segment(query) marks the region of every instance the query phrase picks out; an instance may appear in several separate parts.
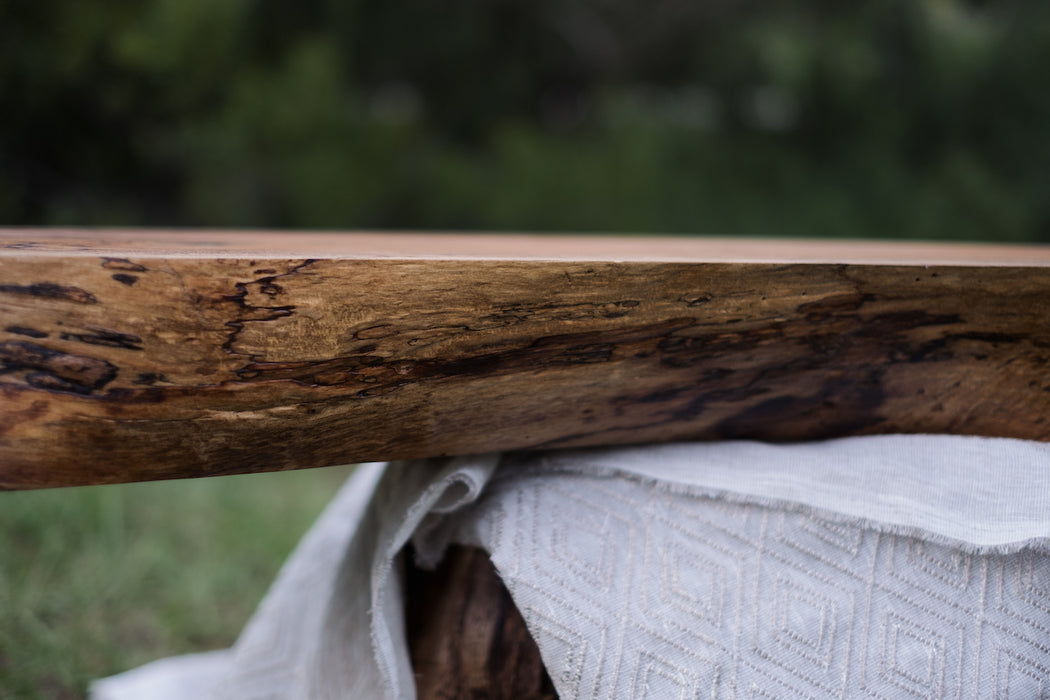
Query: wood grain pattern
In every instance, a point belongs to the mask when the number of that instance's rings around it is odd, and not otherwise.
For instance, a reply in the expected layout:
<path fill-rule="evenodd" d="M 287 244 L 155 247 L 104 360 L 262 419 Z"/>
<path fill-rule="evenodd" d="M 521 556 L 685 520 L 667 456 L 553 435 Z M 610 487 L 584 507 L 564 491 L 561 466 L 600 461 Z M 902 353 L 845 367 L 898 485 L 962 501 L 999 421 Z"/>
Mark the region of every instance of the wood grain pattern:
<path fill-rule="evenodd" d="M 891 432 L 930 432 L 1049 439 L 1050 253 L 1043 248 L 797 244 L 643 239 L 603 240 L 366 236 L 280 236 L 273 234 L 7 231 L 0 238 L 0 486 L 22 488 L 130 481 L 322 466 L 349 462 L 526 448 L 604 445 L 688 439 L 737 438 L 792 440 Z"/>
<path fill-rule="evenodd" d="M 453 700 L 461 698 L 484 698 L 490 700 L 555 700 L 558 696 L 543 665 L 538 646 L 529 633 L 524 620 L 484 550 L 452 545 L 436 571 L 428 572 L 408 563 L 405 589 L 406 611 L 406 628 L 418 700 Z"/>

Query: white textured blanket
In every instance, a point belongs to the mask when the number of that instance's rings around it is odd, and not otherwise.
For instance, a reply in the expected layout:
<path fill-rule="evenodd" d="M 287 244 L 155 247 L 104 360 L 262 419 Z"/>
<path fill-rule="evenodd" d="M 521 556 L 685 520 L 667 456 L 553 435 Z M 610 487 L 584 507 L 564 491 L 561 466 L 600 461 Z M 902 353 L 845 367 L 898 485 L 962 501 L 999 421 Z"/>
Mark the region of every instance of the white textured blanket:
<path fill-rule="evenodd" d="M 412 698 L 414 691 L 406 645 L 396 561 L 403 546 L 411 538 L 423 563 L 434 563 L 449 542 L 480 545 L 489 552 L 539 646 L 561 698 L 919 697 L 923 698 L 1050 697 L 1050 446 L 1019 441 L 937 436 L 885 436 L 786 446 L 745 443 L 710 443 L 365 465 L 357 471 L 292 555 L 233 650 L 164 660 L 94 684 L 95 700 L 134 698 Z"/>

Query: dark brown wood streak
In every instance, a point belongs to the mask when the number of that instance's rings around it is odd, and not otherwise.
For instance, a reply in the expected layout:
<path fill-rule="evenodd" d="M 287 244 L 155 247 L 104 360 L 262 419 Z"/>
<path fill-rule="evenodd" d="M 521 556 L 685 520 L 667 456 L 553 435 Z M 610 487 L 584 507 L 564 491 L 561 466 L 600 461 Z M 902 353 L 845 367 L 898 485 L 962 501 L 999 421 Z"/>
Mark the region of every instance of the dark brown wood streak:
<path fill-rule="evenodd" d="M 900 246 L 897 262 L 852 260 L 849 245 L 805 262 L 786 243 L 772 254 L 722 256 L 717 242 L 682 243 L 662 260 L 658 240 L 646 244 L 651 254 L 560 253 L 554 240 L 549 260 L 513 250 L 502 256 L 354 253 L 355 237 L 308 238 L 292 251 L 279 250 L 272 237 L 214 233 L 109 235 L 20 231 L 0 235 L 0 486 L 8 489 L 132 481 L 321 466 L 361 461 L 533 448 L 591 446 L 693 439 L 801 440 L 893 432 L 971 434 L 1043 440 L 1050 438 L 1050 271 L 1047 251 L 988 249 L 988 254 L 1009 259 L 982 265 L 980 250 L 909 260 L 909 247 Z M 389 237 L 389 248 L 418 240 Z"/>
<path fill-rule="evenodd" d="M 484 550 L 452 545 L 435 571 L 425 571 L 407 561 L 405 586 L 406 626 L 418 700 L 450 700 L 460 698 L 486 698 L 492 700 L 555 700 L 557 696 L 554 686 L 544 667 L 537 644 L 530 635 L 522 617 Z"/>

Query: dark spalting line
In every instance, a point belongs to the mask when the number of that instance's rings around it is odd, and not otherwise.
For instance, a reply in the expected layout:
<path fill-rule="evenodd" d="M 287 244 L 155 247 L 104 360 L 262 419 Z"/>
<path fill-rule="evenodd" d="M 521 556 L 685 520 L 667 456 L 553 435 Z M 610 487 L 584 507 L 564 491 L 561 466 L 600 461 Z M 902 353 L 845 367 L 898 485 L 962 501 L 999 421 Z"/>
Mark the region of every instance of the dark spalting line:
<path fill-rule="evenodd" d="M 740 404 L 739 410 L 712 425 L 699 426 L 696 438 L 789 440 L 818 439 L 870 432 L 889 420 L 881 411 L 887 399 L 883 378 L 894 365 L 935 363 L 953 360 L 958 342 L 971 341 L 993 345 L 1027 343 L 1040 347 L 1043 340 L 1015 334 L 976 331 L 948 332 L 931 341 L 915 344 L 906 334 L 921 328 L 941 328 L 963 322 L 958 315 L 906 311 L 880 314 L 850 329 L 840 322 L 856 313 L 846 304 L 839 305 L 844 314 L 837 318 L 834 312 L 821 316 L 814 327 L 811 313 L 802 321 L 797 319 L 739 333 L 713 332 L 707 335 L 686 337 L 673 335 L 660 341 L 661 365 L 678 369 L 707 367 L 696 383 L 658 387 L 644 393 L 624 395 L 610 402 L 619 415 L 638 403 L 658 406 L 651 421 L 626 428 L 616 427 L 572 434 L 543 443 L 540 447 L 558 447 L 622 432 L 650 429 L 675 423 L 692 424 L 716 406 L 723 414 L 728 404 Z M 781 360 L 757 366 L 718 367 L 771 342 L 784 345 Z"/>
<path fill-rule="evenodd" d="M 117 376 L 117 367 L 104 360 L 59 352 L 33 343 L 18 341 L 0 342 L 0 365 L 5 373 L 27 370 L 26 382 L 38 388 L 84 394 L 90 394 L 103 388 Z"/>
<path fill-rule="evenodd" d="M 47 372 L 30 372 L 24 377 L 27 384 L 33 387 L 50 391 L 68 392 L 86 395 L 91 394 L 91 387 L 85 386 L 68 380 Z"/>
<path fill-rule="evenodd" d="M 163 373 L 147 372 L 139 373 L 132 382 L 134 384 L 144 386 L 151 386 L 159 382 L 169 382 L 168 378 Z"/>
<path fill-rule="evenodd" d="M 217 384 L 206 384 L 187 386 L 157 386 L 149 383 L 133 380 L 134 387 L 115 387 L 107 389 L 105 393 L 89 395 L 90 400 L 101 402 L 114 415 L 119 415 L 122 408 L 133 405 L 160 404 L 172 399 L 190 397 L 202 398 L 213 392 L 224 390 L 224 386 Z M 158 420 L 154 423 L 163 423 L 163 420 Z"/>
<path fill-rule="evenodd" d="M 103 328 L 91 327 L 88 333 L 64 333 L 60 334 L 61 339 L 85 343 L 87 344 L 141 351 L 142 340 L 139 336 Z"/>
<path fill-rule="evenodd" d="M 528 347 L 447 360 L 391 360 L 373 355 L 349 356 L 321 362 L 251 363 L 237 372 L 244 382 L 287 380 L 306 385 L 362 387 L 354 395 L 361 398 L 383 395 L 413 383 L 451 378 L 505 375 L 558 366 L 611 362 L 616 354 L 636 357 L 655 350 L 664 366 L 681 369 L 696 367 L 704 370 L 685 387 L 665 387 L 640 396 L 625 396 L 615 402 L 625 410 L 637 403 L 673 404 L 657 413 L 658 419 L 645 427 L 694 422 L 716 404 L 738 403 L 747 408 L 711 429 L 720 437 L 743 437 L 749 434 L 776 437 L 770 425 L 788 418 L 788 425 L 814 421 L 819 436 L 830 436 L 884 420 L 878 412 L 885 399 L 881 382 L 885 370 L 874 366 L 833 380 L 821 376 L 827 368 L 851 366 L 847 355 L 861 343 L 863 356 L 872 358 L 870 363 L 927 362 L 950 359 L 951 354 L 931 354 L 930 342 L 913 349 L 901 334 L 925 326 L 941 326 L 958 322 L 958 316 L 904 312 L 875 316 L 873 328 L 846 334 L 829 322 L 826 329 L 798 319 L 743 332 L 714 332 L 704 336 L 682 337 L 673 334 L 695 325 L 695 319 L 680 319 L 636 329 L 572 334 L 540 338 Z M 747 368 L 718 366 L 766 343 L 795 343 L 795 355 L 802 351 L 804 355 L 769 366 Z M 785 384 L 803 375 L 819 384 L 807 395 L 772 398 L 755 403 L 763 394 L 783 391 Z M 989 341 L 1002 337 L 970 332 L 954 337 Z"/>
<path fill-rule="evenodd" d="M 656 339 L 696 324 L 694 319 L 686 318 L 635 328 L 606 331 L 592 331 L 543 337 L 522 348 L 513 348 L 465 357 L 418 360 L 388 359 L 374 355 L 356 355 L 315 362 L 252 362 L 236 372 L 242 382 L 286 380 L 309 386 L 365 385 L 355 394 L 362 399 L 389 393 L 409 384 L 447 378 L 474 378 L 528 372 L 549 367 L 609 362 L 620 346 Z"/>
<path fill-rule="evenodd" d="M 862 375 L 843 380 L 824 381 L 813 394 L 800 396 L 777 396 L 746 407 L 715 425 L 711 431 L 721 439 L 752 439 L 757 436 L 769 440 L 823 439 L 838 436 L 859 434 L 865 430 L 885 422 L 886 418 L 881 412 L 886 396 L 882 380 L 886 370 L 882 368 L 871 368 Z"/>
<path fill-rule="evenodd" d="M 952 358 L 954 354 L 950 346 L 958 341 L 968 340 L 990 344 L 994 348 L 998 348 L 1000 344 L 1016 344 L 1023 341 L 1031 342 L 1034 347 L 1047 347 L 1046 341 L 1028 336 L 996 332 L 959 332 L 948 334 L 925 343 L 918 347 L 907 359 L 914 362 L 933 361 Z M 986 359 L 987 355 L 973 359 Z"/>
<path fill-rule="evenodd" d="M 845 295 L 804 305 L 805 315 L 742 331 L 714 330 L 695 336 L 702 327 L 696 318 L 679 318 L 635 328 L 556 335 L 538 339 L 526 347 L 505 349 L 472 356 L 421 360 L 390 359 L 367 353 L 313 362 L 250 362 L 237 372 L 237 383 L 290 381 L 305 386 L 343 387 L 349 390 L 318 403 L 384 395 L 409 384 L 453 378 L 488 377 L 537 372 L 547 368 L 652 358 L 667 367 L 689 371 L 675 376 L 689 386 L 655 387 L 643 394 L 623 396 L 613 401 L 618 416 L 635 404 L 653 404 L 652 422 L 608 428 L 557 438 L 543 446 L 559 446 L 604 435 L 656 428 L 670 424 L 697 425 L 696 437 L 783 439 L 819 438 L 877 430 L 887 419 L 879 412 L 886 399 L 883 386 L 885 368 L 897 364 L 933 363 L 952 359 L 958 342 L 1047 345 L 1043 339 L 1012 334 L 972 330 L 945 333 L 946 326 L 965 323 L 959 315 L 908 311 L 861 315 L 863 305 L 876 300 L 870 295 Z M 21 360 L 10 346 L 47 351 L 30 343 L 0 344 L 0 357 L 5 371 L 40 369 L 27 375 L 26 382 L 39 389 L 89 394 L 98 387 L 48 369 L 44 359 Z M 163 401 L 172 396 L 188 396 L 222 389 L 227 384 L 159 387 L 152 384 L 166 381 L 162 374 L 141 373 L 133 383 L 142 388 L 116 389 L 90 398 L 121 403 Z M 739 365 L 736 360 L 759 348 L 785 343 L 778 360 L 766 359 L 756 366 Z M 241 308 L 267 313 L 267 318 L 248 318 L 238 322 L 268 320 L 274 311 L 291 313 L 292 307 L 258 307 L 247 304 L 248 284 L 270 284 L 264 280 L 239 284 Z M 729 404 L 739 404 L 739 411 L 713 424 L 697 422 L 715 406 L 723 417 Z M 906 335 L 919 328 L 936 328 L 940 337 L 919 343 Z"/>
<path fill-rule="evenodd" d="M 13 243 L 8 243 L 0 244 L 1 248 L 15 250 L 31 250 L 41 248 L 47 248 L 51 245 L 40 242 L 15 242 Z"/>
<path fill-rule="evenodd" d="M 25 336 L 37 339 L 46 338 L 49 334 L 45 332 L 30 328 L 18 326 L 7 326 L 4 331 L 11 333 Z"/>
<path fill-rule="evenodd" d="M 97 304 L 98 300 L 93 294 L 77 287 L 61 285 L 49 282 L 41 282 L 28 285 L 0 284 L 0 293 L 6 293 L 32 296 L 40 298 L 69 301 L 84 304 Z"/>
<path fill-rule="evenodd" d="M 773 344 L 800 343 L 804 345 L 813 363 L 829 364 L 855 346 L 859 340 L 872 347 L 894 346 L 905 356 L 898 358 L 910 361 L 948 359 L 932 355 L 933 351 L 955 337 L 951 333 L 916 348 L 907 347 L 903 333 L 926 327 L 939 327 L 962 323 L 961 317 L 953 314 L 936 315 L 923 312 L 904 311 L 876 315 L 857 324 L 850 314 L 839 316 L 821 313 L 816 320 L 811 313 L 803 319 L 795 318 L 776 322 L 754 329 L 735 331 L 716 329 L 701 335 L 668 337 L 659 344 L 661 366 L 678 369 L 697 366 L 707 366 L 724 358 L 739 357 L 741 353 Z M 980 334 L 969 333 L 960 335 L 980 340 Z"/>
<path fill-rule="evenodd" d="M 264 310 L 270 312 L 267 316 L 259 318 L 243 319 L 237 319 L 223 324 L 230 329 L 226 339 L 220 347 L 226 353 L 233 356 L 244 356 L 233 349 L 246 323 L 272 321 L 292 315 L 295 310 L 296 306 L 272 307 L 263 307 L 251 306 L 252 311 Z"/>
<path fill-rule="evenodd" d="M 134 263 L 125 258 L 103 258 L 102 268 L 109 270 L 115 270 L 127 272 L 148 272 L 147 268 L 140 264 Z"/>
<path fill-rule="evenodd" d="M 528 321 L 560 321 L 583 320 L 595 318 L 615 319 L 627 316 L 631 309 L 638 307 L 641 301 L 629 299 L 607 302 L 557 303 L 552 302 L 536 303 L 525 302 L 500 305 L 495 313 L 480 317 L 477 323 L 469 325 L 466 329 L 472 331 L 493 329 Z"/>
<path fill-rule="evenodd" d="M 703 294 L 682 295 L 678 299 L 679 302 L 684 304 L 688 307 L 699 307 L 711 301 L 714 297 L 710 294 Z"/>
<path fill-rule="evenodd" d="M 139 278 L 137 276 L 128 274 L 120 273 L 111 275 L 112 279 L 123 284 L 127 286 L 133 286 L 137 282 Z"/>
<path fill-rule="evenodd" d="M 712 430 L 720 438 L 739 438 L 760 435 L 768 439 L 792 439 L 800 424 L 806 424 L 815 438 L 855 433 L 868 426 L 886 421 L 880 412 L 887 397 L 882 382 L 888 368 L 896 364 L 946 361 L 953 358 L 952 342 L 963 339 L 991 342 L 989 333 L 949 333 L 935 340 L 915 346 L 905 334 L 921 328 L 940 328 L 961 322 L 957 315 L 907 311 L 881 314 L 843 333 L 834 321 L 833 314 L 821 319 L 829 328 L 813 328 L 811 314 L 802 322 L 786 322 L 758 331 L 765 337 L 755 338 L 750 333 L 719 335 L 709 343 L 693 338 L 680 349 L 688 351 L 688 356 L 676 358 L 675 367 L 716 363 L 737 357 L 774 337 L 778 343 L 791 343 L 795 348 L 784 353 L 788 360 L 748 371 L 735 368 L 736 377 L 747 380 L 743 385 L 703 392 L 683 406 L 678 406 L 663 413 L 668 421 L 689 421 L 701 416 L 711 403 L 749 402 L 740 412 L 719 422 Z M 806 394 L 783 395 L 783 388 L 803 377 L 816 385 Z M 756 404 L 750 400 L 765 393 L 778 394 Z M 837 375 L 825 371 L 833 368 L 850 369 Z M 779 425 L 793 434 L 779 434 Z"/>
<path fill-rule="evenodd" d="M 233 285 L 237 293 L 221 297 L 226 301 L 233 302 L 242 310 L 248 312 L 264 312 L 264 316 L 251 318 L 237 318 L 224 324 L 230 331 L 226 340 L 221 347 L 225 353 L 236 356 L 240 354 L 234 350 L 234 346 L 244 329 L 245 323 L 271 321 L 292 315 L 297 307 L 293 305 L 271 306 L 258 306 L 247 303 L 249 288 L 254 285 L 258 285 L 261 293 L 271 297 L 277 296 L 283 293 L 283 288 L 274 281 L 278 279 L 296 275 L 302 270 L 319 262 L 319 259 L 307 259 L 293 266 L 288 272 L 264 277 L 248 282 L 238 282 Z"/>

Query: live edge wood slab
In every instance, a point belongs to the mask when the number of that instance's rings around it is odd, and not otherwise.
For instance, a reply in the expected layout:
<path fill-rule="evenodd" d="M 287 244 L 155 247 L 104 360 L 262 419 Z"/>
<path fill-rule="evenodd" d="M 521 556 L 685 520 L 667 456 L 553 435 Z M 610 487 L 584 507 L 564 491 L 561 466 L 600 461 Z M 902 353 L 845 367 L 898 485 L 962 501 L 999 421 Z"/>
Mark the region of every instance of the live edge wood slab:
<path fill-rule="evenodd" d="M 789 242 L 696 239 L 51 230 L 0 230 L 0 488 L 17 489 L 201 476 L 511 449 L 591 446 L 693 439 L 803 440 L 891 432 L 931 432 L 1050 440 L 1050 249 L 1037 247 Z"/>

